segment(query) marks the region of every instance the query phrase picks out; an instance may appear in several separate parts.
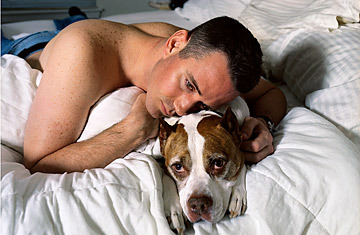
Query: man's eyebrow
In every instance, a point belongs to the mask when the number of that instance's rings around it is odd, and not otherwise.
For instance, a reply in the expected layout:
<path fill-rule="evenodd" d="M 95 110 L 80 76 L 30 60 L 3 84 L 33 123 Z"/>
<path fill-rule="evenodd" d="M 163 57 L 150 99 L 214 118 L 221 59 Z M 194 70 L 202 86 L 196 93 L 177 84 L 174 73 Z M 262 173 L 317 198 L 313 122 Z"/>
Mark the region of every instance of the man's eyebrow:
<path fill-rule="evenodd" d="M 200 96 L 202 96 L 202 92 L 201 92 L 195 79 L 194 78 L 194 77 L 191 73 L 187 72 L 186 72 L 188 77 L 192 84 L 194 84 L 195 88 Z"/>

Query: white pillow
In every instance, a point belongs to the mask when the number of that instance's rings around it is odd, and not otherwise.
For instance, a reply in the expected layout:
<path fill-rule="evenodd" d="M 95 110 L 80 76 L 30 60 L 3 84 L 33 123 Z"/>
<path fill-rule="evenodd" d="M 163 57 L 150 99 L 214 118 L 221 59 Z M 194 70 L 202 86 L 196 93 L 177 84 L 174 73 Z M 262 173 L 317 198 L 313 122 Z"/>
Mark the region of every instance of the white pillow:
<path fill-rule="evenodd" d="M 264 51 L 265 59 L 265 66 L 272 78 L 285 81 L 292 93 L 294 93 L 299 100 L 306 103 L 306 106 L 321 114 L 343 129 L 349 130 L 345 134 L 353 139 L 357 139 L 358 143 L 360 136 L 360 44 L 360 30 L 346 27 L 342 27 L 332 32 L 318 32 L 310 30 L 298 30 L 283 36 L 274 42 Z"/>
<path fill-rule="evenodd" d="M 184 4 L 183 8 L 176 8 L 175 11 L 177 13 L 181 16 L 192 21 L 196 22 L 201 23 L 213 18 L 226 15 L 233 18 L 237 18 L 246 7 L 250 0 L 221 0 L 223 1 L 215 0 L 189 0 Z"/>
<path fill-rule="evenodd" d="M 360 4 L 360 0 L 350 0 L 346 1 L 338 0 L 319 0 L 315 1 L 311 0 L 225 0 L 221 1 L 215 0 L 189 0 L 184 4 L 183 8 L 176 8 L 175 10 L 179 15 L 192 21 L 201 23 L 215 17 L 226 15 L 233 18 L 237 19 L 247 27 L 258 39 L 264 43 L 268 40 L 274 40 L 282 34 L 287 33 L 295 29 L 304 28 L 336 29 L 339 25 L 337 19 L 341 18 L 344 22 L 359 22 Z"/>
<path fill-rule="evenodd" d="M 112 126 L 125 118 L 129 114 L 130 110 L 138 95 L 144 92 L 140 88 L 133 86 L 119 89 L 111 93 L 106 95 L 99 100 L 94 106 L 91 111 L 86 125 L 78 141 L 89 139 Z"/>
<path fill-rule="evenodd" d="M 40 79 L 43 74 L 39 71 L 31 68 L 26 61 L 19 57 L 11 55 L 5 55 L 1 57 L 1 142 L 11 148 L 12 148 L 21 153 L 23 152 L 23 146 L 25 127 L 26 122 L 30 110 L 30 106 L 34 97 L 37 86 L 36 85 L 36 80 Z"/>
<path fill-rule="evenodd" d="M 23 33 L 30 34 L 43 31 L 52 31 L 56 30 L 56 27 L 53 21 L 53 20 L 31 20 L 27 21 L 13 22 L 11 23 L 1 24 L 1 29 L 4 37 L 8 38 L 9 39 L 15 39 L 14 35 L 15 36 Z"/>
<path fill-rule="evenodd" d="M 304 28 L 336 29 L 338 26 L 337 17 L 341 17 L 345 18 L 350 22 L 359 22 L 360 1 L 356 0 L 345 1 L 335 0 L 319 0 L 315 1 L 311 0 L 252 0 L 246 9 L 239 16 L 239 20 L 251 30 L 258 39 L 263 41 L 268 40 L 273 40 L 277 38 L 282 34 L 287 33 L 295 29 Z"/>

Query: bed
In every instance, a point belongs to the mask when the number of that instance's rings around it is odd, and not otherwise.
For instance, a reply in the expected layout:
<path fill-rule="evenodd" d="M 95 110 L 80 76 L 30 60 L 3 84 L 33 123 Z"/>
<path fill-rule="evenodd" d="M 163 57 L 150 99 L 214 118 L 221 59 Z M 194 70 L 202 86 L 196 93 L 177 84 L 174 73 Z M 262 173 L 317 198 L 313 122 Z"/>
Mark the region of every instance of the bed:
<path fill-rule="evenodd" d="M 261 0 L 236 1 L 190 0 L 184 6 L 173 11 L 157 11 L 109 16 L 103 19 L 125 23 L 132 23 L 158 21 L 168 22 L 189 29 L 212 17 L 227 15 L 236 18 L 250 29 L 260 42 L 264 53 L 264 76 L 279 86 L 285 93 L 288 103 L 287 114 L 277 127 L 274 136 L 275 152 L 257 164 L 248 166 L 247 179 L 247 190 L 248 208 L 245 215 L 231 219 L 226 215 L 217 225 L 202 221 L 188 226 L 186 234 L 360 234 L 360 28 L 359 19 L 360 1 Z M 22 163 L 22 153 L 24 130 L 29 109 L 41 77 L 41 72 L 30 68 L 26 61 L 16 56 L 4 55 L 1 59 L 1 226 L 2 234 L 173 234 L 163 211 L 161 171 L 154 155 L 155 140 L 151 140 L 129 154 L 123 159 L 117 159 L 104 169 L 93 169 L 78 173 L 50 174 L 36 173 L 31 175 Z M 125 116 L 139 92 L 135 86 L 118 90 L 102 98 L 91 112 L 88 123 L 81 138 L 86 139 Z M 36 21 L 2 24 L 3 35 L 9 38 L 18 34 L 55 29 L 51 20 Z"/>

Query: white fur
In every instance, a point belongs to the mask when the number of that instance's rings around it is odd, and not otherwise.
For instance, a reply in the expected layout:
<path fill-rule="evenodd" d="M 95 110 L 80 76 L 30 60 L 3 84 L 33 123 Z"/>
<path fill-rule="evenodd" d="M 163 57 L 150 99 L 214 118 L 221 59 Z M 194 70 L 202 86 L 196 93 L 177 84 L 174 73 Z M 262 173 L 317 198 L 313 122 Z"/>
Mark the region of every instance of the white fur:
<path fill-rule="evenodd" d="M 179 190 L 180 202 L 185 214 L 189 216 L 189 209 L 187 205 L 187 202 L 192 195 L 205 195 L 212 199 L 213 203 L 211 213 L 211 219 L 214 223 L 219 221 L 224 215 L 229 204 L 229 201 L 233 186 L 236 182 L 222 181 L 217 181 L 211 178 L 207 173 L 204 166 L 203 157 L 203 153 L 205 141 L 204 137 L 198 132 L 197 127 L 198 123 L 205 117 L 212 115 L 219 115 L 211 111 L 202 111 L 198 113 L 186 116 L 180 119 L 179 123 L 184 124 L 184 128 L 188 136 L 188 146 L 192 163 L 191 171 L 188 179 L 183 182 L 179 185 Z"/>

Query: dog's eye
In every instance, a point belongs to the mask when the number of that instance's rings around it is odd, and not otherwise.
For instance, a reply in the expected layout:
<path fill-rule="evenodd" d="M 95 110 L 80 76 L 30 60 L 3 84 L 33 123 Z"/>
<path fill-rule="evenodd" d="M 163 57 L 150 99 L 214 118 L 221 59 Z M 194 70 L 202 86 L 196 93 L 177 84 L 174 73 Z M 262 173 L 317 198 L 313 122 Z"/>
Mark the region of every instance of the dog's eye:
<path fill-rule="evenodd" d="M 179 173 L 184 172 L 184 170 L 183 165 L 179 163 L 176 163 L 172 165 L 172 169 Z"/>
<path fill-rule="evenodd" d="M 180 180 L 182 180 L 188 175 L 188 171 L 186 167 L 182 162 L 177 162 L 171 165 L 171 169 L 176 177 Z"/>
<path fill-rule="evenodd" d="M 213 163 L 214 170 L 218 170 L 224 167 L 225 163 L 225 161 L 221 159 L 215 159 L 217 160 L 213 160 L 212 165 Z"/>

